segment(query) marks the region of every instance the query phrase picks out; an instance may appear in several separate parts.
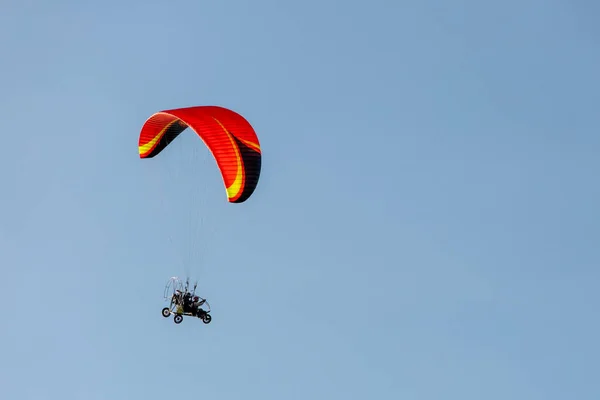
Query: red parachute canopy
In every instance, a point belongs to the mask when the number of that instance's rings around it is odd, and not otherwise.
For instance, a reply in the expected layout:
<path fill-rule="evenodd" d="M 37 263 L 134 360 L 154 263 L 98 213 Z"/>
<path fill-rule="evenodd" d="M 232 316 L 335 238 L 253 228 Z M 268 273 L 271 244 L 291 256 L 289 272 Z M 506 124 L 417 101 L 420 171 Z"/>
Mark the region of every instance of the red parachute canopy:
<path fill-rule="evenodd" d="M 247 120 L 235 112 L 225 108 L 216 106 L 197 106 L 161 111 L 154 114 L 145 122 L 140 133 L 139 142 L 139 150 L 140 158 L 151 158 L 157 155 L 163 150 L 182 132 L 189 126 L 200 137 L 209 149 L 214 157 L 223 179 L 229 202 L 236 203 L 242 203 L 250 197 L 258 184 L 261 168 L 261 151 L 258 138 L 254 130 Z"/>

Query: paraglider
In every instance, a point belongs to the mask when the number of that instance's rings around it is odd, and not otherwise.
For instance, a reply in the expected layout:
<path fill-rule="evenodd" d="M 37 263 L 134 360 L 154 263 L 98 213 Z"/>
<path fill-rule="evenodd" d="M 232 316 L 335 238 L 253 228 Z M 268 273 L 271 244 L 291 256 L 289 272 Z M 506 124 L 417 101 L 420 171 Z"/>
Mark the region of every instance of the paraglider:
<path fill-rule="evenodd" d="M 139 158 L 150 159 L 160 155 L 187 127 L 191 128 L 206 146 L 216 161 L 226 192 L 228 203 L 243 203 L 251 197 L 257 186 L 261 172 L 262 154 L 258 138 L 253 128 L 246 119 L 234 111 L 218 106 L 197 106 L 160 111 L 150 116 L 144 123 L 139 136 L 138 144 Z M 174 321 L 177 325 L 182 322 L 184 316 L 198 317 L 207 325 L 212 319 L 208 302 L 195 293 L 196 287 L 190 292 L 187 280 L 184 288 L 180 279 L 175 277 L 170 280 L 165 289 L 165 298 L 170 304 L 162 309 L 162 315 L 166 318 L 174 314 Z M 190 239 L 190 246 L 198 242 Z M 172 293 L 166 293 L 172 288 Z"/>
<path fill-rule="evenodd" d="M 140 158 L 152 158 L 158 155 L 189 126 L 202 139 L 213 155 L 221 173 L 226 190 L 228 201 L 232 203 L 241 203 L 247 200 L 253 193 L 258 183 L 261 170 L 262 155 L 259 140 L 254 130 L 247 120 L 237 113 L 226 108 L 215 106 L 198 106 L 161 111 L 152 115 L 145 123 L 141 130 L 138 144 Z"/>

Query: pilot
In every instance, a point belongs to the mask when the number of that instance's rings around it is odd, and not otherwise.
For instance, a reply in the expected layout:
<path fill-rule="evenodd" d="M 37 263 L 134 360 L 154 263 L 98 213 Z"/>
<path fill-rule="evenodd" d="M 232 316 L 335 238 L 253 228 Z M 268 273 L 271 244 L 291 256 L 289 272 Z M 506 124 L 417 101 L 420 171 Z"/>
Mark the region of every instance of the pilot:
<path fill-rule="evenodd" d="M 199 296 L 194 296 L 192 305 L 192 309 L 191 311 L 193 316 L 196 316 L 198 313 L 200 307 L 204 304 L 206 300 L 204 299 L 200 299 Z"/>

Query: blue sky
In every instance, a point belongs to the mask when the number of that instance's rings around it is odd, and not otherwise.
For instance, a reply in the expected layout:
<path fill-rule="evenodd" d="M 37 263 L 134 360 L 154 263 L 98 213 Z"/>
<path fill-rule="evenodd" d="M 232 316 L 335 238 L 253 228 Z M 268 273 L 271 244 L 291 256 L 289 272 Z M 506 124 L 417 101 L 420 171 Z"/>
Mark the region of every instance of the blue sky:
<path fill-rule="evenodd" d="M 0 331 L 0 397 L 4 399 L 163 399 L 169 397 L 216 399 L 379 399 L 512 400 L 597 399 L 599 277 L 599 94 L 598 5 L 590 1 L 347 1 L 272 1 L 187 2 L 4 1 L 0 18 L 0 111 L 3 122 L 2 195 L 0 202 L 0 236 L 5 312 Z M 228 204 L 214 161 L 189 131 L 161 158 L 139 160 L 136 136 L 148 115 L 165 108 L 217 104 L 239 111 L 255 126 L 263 148 L 263 172 L 255 195 L 243 205 Z M 201 291 L 212 306 L 213 321 L 209 326 L 187 318 L 180 326 L 160 316 L 163 288 L 169 276 L 189 273 L 200 280 Z"/>

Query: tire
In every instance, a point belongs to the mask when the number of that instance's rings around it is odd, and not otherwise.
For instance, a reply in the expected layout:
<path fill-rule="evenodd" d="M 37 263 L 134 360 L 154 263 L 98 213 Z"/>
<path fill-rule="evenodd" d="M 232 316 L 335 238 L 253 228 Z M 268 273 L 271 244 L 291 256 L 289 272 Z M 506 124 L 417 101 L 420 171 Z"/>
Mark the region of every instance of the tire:
<path fill-rule="evenodd" d="M 205 324 L 209 324 L 211 322 L 212 318 L 210 314 L 204 314 L 202 319 Z"/>
<path fill-rule="evenodd" d="M 163 317 L 168 318 L 170 315 L 170 309 L 167 307 L 166 307 L 162 309 L 162 313 Z"/>
<path fill-rule="evenodd" d="M 180 324 L 182 322 L 183 318 L 184 317 L 180 315 L 176 315 L 175 314 L 174 319 L 175 324 Z"/>

